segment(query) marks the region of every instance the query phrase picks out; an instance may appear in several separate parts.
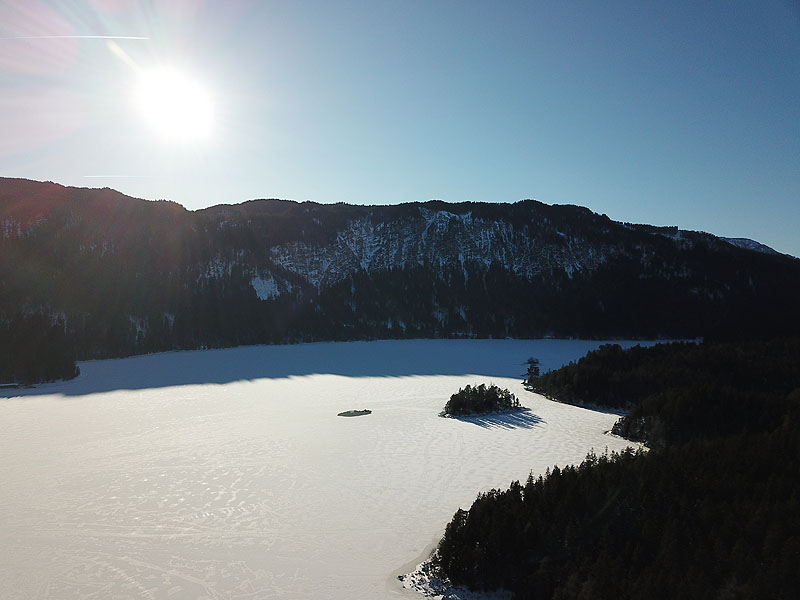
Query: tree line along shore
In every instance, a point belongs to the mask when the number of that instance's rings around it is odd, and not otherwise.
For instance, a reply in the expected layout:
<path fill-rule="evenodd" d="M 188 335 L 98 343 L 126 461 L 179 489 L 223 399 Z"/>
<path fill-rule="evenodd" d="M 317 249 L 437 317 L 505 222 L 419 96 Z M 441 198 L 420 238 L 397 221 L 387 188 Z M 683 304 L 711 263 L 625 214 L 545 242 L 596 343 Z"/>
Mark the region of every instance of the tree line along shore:
<path fill-rule="evenodd" d="M 688 344 L 677 343 L 627 349 L 609 344 L 562 368 L 527 379 L 528 388 L 558 401 L 628 410 L 614 428 L 614 432 L 647 445 L 650 450 L 588 455 L 580 466 L 554 467 L 542 475 L 479 495 L 469 510 L 459 510 L 448 525 L 433 560 L 438 573 L 453 583 L 477 590 L 509 589 L 516 598 L 645 598 L 650 599 L 795 598 L 800 585 L 797 565 L 800 560 L 800 449 L 800 337 L 754 342 Z"/>

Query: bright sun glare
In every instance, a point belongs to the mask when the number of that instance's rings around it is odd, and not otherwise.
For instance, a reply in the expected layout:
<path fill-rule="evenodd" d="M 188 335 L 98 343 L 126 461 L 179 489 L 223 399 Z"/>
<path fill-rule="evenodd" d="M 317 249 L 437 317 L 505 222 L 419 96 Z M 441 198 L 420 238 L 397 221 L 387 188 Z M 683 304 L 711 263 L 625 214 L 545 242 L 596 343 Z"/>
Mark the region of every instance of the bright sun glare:
<path fill-rule="evenodd" d="M 163 139 L 180 142 L 202 140 L 210 135 L 212 123 L 212 103 L 208 92 L 196 81 L 176 71 L 169 69 L 154 69 L 140 72 L 136 96 L 137 106 L 148 123 Z"/>

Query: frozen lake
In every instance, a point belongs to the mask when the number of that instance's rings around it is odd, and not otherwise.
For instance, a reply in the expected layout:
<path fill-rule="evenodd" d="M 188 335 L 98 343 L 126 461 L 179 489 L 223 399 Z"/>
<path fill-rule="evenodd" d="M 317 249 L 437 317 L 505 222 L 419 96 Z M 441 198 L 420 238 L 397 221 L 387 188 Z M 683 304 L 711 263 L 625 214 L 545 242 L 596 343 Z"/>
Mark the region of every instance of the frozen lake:
<path fill-rule="evenodd" d="M 549 466 L 580 462 L 589 450 L 621 450 L 627 443 L 605 434 L 617 416 L 550 402 L 521 388 L 525 359 L 535 355 L 546 370 L 574 360 L 602 343 L 571 340 L 413 340 L 250 347 L 157 355 L 82 363 L 78 380 L 25 390 L 0 390 L 0 598 L 95 599 L 333 599 L 422 598 L 400 586 L 396 575 L 411 570 L 438 538 L 458 507 L 468 508 L 478 493 L 545 470 Z M 465 385 L 483 382 L 510 388 L 531 411 L 525 418 L 468 422 L 437 417 L 450 395 Z M 370 415 L 343 419 L 337 412 L 368 407 Z"/>

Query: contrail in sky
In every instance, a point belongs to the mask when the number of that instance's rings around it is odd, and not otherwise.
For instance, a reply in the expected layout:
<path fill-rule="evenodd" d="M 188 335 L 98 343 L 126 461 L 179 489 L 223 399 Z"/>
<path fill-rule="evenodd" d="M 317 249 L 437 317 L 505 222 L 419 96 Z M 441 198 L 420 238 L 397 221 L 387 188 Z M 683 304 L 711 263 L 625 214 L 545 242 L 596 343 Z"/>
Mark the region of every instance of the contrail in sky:
<path fill-rule="evenodd" d="M 138 40 L 146 40 L 150 39 L 149 37 L 135 36 L 122 36 L 100 35 L 44 35 L 40 36 L 22 36 L 0 37 L 0 40 L 23 40 L 46 39 L 105 39 Z"/>

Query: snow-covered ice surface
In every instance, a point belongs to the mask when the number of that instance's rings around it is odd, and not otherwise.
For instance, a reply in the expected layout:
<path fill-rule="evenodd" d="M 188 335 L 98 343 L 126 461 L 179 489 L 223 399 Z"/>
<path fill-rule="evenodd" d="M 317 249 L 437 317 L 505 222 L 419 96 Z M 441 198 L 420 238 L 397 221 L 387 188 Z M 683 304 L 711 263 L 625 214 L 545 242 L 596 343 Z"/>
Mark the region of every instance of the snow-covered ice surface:
<path fill-rule="evenodd" d="M 580 462 L 589 450 L 622 450 L 626 441 L 606 435 L 617 415 L 555 403 L 524 391 L 520 383 L 527 357 L 538 357 L 546 370 L 576 359 L 602 342 L 551 340 L 413 340 L 248 347 L 208 351 L 169 353 L 118 360 L 85 362 L 79 379 L 25 390 L 0 390 L 0 599 L 108 599 L 421 598 L 403 587 L 396 577 L 413 569 L 431 549 L 458 507 L 468 508 L 478 493 L 542 471 L 549 466 Z M 511 389 L 536 418 L 511 419 L 501 415 L 472 422 L 437 417 L 450 395 L 465 384 L 492 383 Z M 336 417 L 340 411 L 368 408 L 373 413 L 353 420 Z"/>

